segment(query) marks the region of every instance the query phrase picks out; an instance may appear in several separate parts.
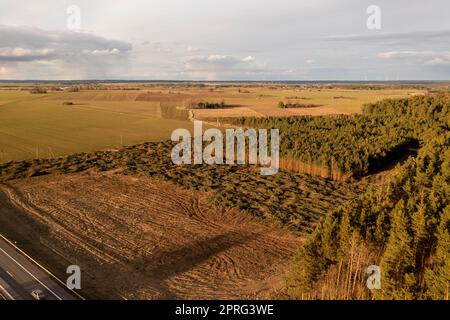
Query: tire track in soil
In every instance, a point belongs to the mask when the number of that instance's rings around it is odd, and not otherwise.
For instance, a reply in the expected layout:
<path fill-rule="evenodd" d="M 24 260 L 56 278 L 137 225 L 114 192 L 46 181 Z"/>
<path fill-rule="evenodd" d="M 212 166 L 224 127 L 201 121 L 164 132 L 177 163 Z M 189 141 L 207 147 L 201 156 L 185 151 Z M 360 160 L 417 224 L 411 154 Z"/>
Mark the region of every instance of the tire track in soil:
<path fill-rule="evenodd" d="M 51 175 L 14 181 L 2 188 L 15 205 L 22 207 L 37 217 L 57 234 L 61 241 L 58 247 L 68 258 L 78 252 L 77 258 L 89 274 L 93 275 L 97 285 L 106 286 L 109 290 L 122 292 L 124 297 L 138 299 L 178 298 L 195 299 L 223 299 L 268 298 L 282 288 L 282 279 L 289 269 L 291 257 L 301 241 L 299 237 L 279 228 L 268 225 L 237 211 L 215 209 L 206 203 L 206 195 L 182 189 L 150 178 L 106 174 L 94 174 Z M 111 272 L 113 267 L 122 272 Z"/>

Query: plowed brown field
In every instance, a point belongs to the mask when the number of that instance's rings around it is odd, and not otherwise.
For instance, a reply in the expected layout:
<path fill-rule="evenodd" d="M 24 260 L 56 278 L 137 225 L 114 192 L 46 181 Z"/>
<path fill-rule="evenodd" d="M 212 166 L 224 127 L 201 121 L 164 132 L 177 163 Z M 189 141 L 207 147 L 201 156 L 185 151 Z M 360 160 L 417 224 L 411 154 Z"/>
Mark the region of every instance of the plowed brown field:
<path fill-rule="evenodd" d="M 0 220 L 8 219 L 8 214 L 18 209 L 36 219 L 48 232 L 40 232 L 39 245 L 54 253 L 66 264 L 78 264 L 83 272 L 82 284 L 89 288 L 96 288 L 101 291 L 101 297 L 143 299 L 183 298 L 192 299 L 221 299 L 270 298 L 280 293 L 283 287 L 283 277 L 288 270 L 291 256 L 300 243 L 300 237 L 233 210 L 223 212 L 206 204 L 205 194 L 188 191 L 150 178 L 121 176 L 107 173 L 103 174 L 85 174 L 53 175 L 13 181 L 0 187 L 6 197 L 0 197 Z"/>

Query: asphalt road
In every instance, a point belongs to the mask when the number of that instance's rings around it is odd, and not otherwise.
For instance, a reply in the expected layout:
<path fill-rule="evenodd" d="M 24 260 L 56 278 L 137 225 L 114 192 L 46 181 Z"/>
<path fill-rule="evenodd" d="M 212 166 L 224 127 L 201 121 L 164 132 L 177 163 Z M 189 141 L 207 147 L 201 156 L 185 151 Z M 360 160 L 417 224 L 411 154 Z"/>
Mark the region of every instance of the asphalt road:
<path fill-rule="evenodd" d="M 10 300 L 33 300 L 31 292 L 37 289 L 41 290 L 45 296 L 45 300 L 75 300 L 76 298 L 56 280 L 44 270 L 17 250 L 7 242 L 0 238 L 0 291 L 1 295 Z"/>

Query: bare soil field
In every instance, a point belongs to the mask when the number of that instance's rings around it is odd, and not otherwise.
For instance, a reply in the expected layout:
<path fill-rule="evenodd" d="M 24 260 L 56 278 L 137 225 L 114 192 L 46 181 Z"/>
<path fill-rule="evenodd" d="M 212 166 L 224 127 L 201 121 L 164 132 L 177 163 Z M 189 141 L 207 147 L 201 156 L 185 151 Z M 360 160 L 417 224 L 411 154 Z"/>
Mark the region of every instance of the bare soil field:
<path fill-rule="evenodd" d="M 239 117 L 243 116 L 248 117 L 265 117 L 265 115 L 254 110 L 248 107 L 232 107 L 234 108 L 220 109 L 201 109 L 191 110 L 192 114 L 191 120 L 205 120 L 218 119 L 232 117 Z"/>
<path fill-rule="evenodd" d="M 56 92 L 40 97 L 41 100 L 65 100 L 72 101 L 70 100 L 91 101 L 135 101 L 137 97 L 142 93 L 138 90 L 122 91 L 103 91 L 99 90 L 97 91 L 69 92 Z"/>
<path fill-rule="evenodd" d="M 18 210 L 26 217 L 21 221 L 24 226 L 22 236 L 40 240 L 31 246 L 43 248 L 58 258 L 58 266 L 52 266 L 56 274 L 61 274 L 64 267 L 70 264 L 79 264 L 83 274 L 82 284 L 85 294 L 103 298 L 147 299 L 260 299 L 269 298 L 280 295 L 284 287 L 283 277 L 288 272 L 291 256 L 302 240 L 299 236 L 265 223 L 235 210 L 217 210 L 206 203 L 206 194 L 186 190 L 152 178 L 121 176 L 109 172 L 59 175 L 53 175 L 11 181 L 7 184 L 1 184 L 0 209 L 0 230 L 17 224 Z M 26 234 L 32 230 L 37 234 Z"/>

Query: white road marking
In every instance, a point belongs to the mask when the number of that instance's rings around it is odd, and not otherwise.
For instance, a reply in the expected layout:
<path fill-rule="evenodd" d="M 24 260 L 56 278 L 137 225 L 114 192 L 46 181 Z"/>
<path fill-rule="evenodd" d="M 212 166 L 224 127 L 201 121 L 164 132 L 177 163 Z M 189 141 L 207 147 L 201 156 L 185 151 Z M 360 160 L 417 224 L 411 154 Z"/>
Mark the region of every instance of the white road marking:
<path fill-rule="evenodd" d="M 8 271 L 6 269 L 6 273 L 12 278 L 15 279 L 13 275 Z"/>
<path fill-rule="evenodd" d="M 11 300 L 15 300 L 13 296 L 2 286 L 0 284 L 0 290 L 6 294 Z"/>
<path fill-rule="evenodd" d="M 1 234 L 0 235 L 0 240 L 2 240 L 8 245 L 9 245 L 17 251 L 23 256 L 24 256 L 42 270 L 44 271 L 60 284 L 64 287 L 66 287 L 66 284 L 53 274 L 47 269 L 34 259 Z M 75 295 L 82 300 L 86 300 L 85 298 L 78 293 L 72 289 L 67 288 Z"/>
<path fill-rule="evenodd" d="M 8 257 L 12 260 L 27 273 L 43 286 L 45 288 L 57 298 L 60 300 L 62 300 L 62 298 L 60 297 L 49 288 L 37 278 L 23 266 L 11 256 L 1 248 L 0 249 L 1 253 L 2 252 Z"/>

